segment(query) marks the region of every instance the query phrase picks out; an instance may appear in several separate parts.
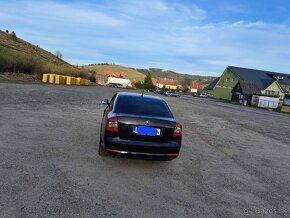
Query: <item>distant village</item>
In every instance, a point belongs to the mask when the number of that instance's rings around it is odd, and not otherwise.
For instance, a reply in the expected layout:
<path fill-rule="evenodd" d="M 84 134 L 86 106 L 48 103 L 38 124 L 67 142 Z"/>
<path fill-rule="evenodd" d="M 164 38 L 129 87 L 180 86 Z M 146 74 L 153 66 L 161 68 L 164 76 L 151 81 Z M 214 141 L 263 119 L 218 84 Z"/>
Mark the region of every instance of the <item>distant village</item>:
<path fill-rule="evenodd" d="M 189 92 L 194 93 L 203 92 L 206 88 L 202 85 L 201 85 L 194 81 L 191 81 L 191 83 L 185 87 L 182 86 L 178 80 L 169 78 L 159 78 L 155 79 L 152 79 L 152 83 L 156 88 L 157 89 L 162 89 L 176 91 L 184 91 L 184 87 Z M 124 79 L 124 81 L 129 79 L 126 79 L 126 74 L 122 72 L 121 73 L 117 72 L 110 71 L 106 71 L 102 74 L 97 74 L 96 77 L 96 83 L 100 85 L 108 85 L 108 79 L 109 77 L 120 78 Z M 130 81 L 133 86 L 136 81 Z"/>
<path fill-rule="evenodd" d="M 162 78 L 152 79 L 152 84 L 158 89 L 163 89 L 181 92 L 186 88 L 186 91 L 194 95 L 196 93 L 206 93 L 209 97 L 242 104 L 245 105 L 250 105 L 263 108 L 275 109 L 280 108 L 284 112 L 290 112 L 290 74 L 251 69 L 232 66 L 228 66 L 224 71 L 221 76 L 216 78 L 212 83 L 205 87 L 199 84 L 195 81 L 191 81 L 190 85 L 185 87 L 180 84 L 178 80 L 167 78 Z M 96 75 L 96 83 L 103 85 L 108 84 L 108 78 L 111 77 L 126 79 L 126 73 L 121 73 L 108 71 L 101 74 Z M 134 81 L 132 81 L 133 85 Z"/>

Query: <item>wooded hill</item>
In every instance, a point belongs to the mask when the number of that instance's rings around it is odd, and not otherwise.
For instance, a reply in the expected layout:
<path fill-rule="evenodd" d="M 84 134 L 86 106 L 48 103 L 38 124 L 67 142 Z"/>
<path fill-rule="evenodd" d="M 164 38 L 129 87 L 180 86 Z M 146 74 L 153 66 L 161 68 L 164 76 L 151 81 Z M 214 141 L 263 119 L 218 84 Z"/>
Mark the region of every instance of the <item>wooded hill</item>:
<path fill-rule="evenodd" d="M 205 85 L 207 85 L 211 83 L 215 78 L 216 77 L 204 76 L 196 75 L 182 74 L 172 71 L 167 71 L 157 68 L 141 69 L 137 69 L 114 64 L 104 63 L 100 63 L 98 64 L 91 64 L 83 66 L 86 69 L 92 70 L 96 72 L 98 74 L 103 74 L 106 72 L 111 72 L 124 73 L 126 74 L 126 78 L 130 79 L 132 81 L 143 81 L 145 77 L 148 73 L 150 73 L 153 79 L 162 78 L 169 78 L 178 80 L 181 84 L 185 82 L 185 80 L 189 81 L 193 81 L 193 80 L 200 84 Z"/>
<path fill-rule="evenodd" d="M 193 81 L 193 80 L 202 85 L 207 85 L 211 83 L 216 77 L 206 76 L 195 75 L 183 74 L 168 70 L 164 70 L 159 68 L 151 68 L 147 69 L 135 69 L 142 73 L 146 75 L 149 72 L 152 76 L 152 78 L 169 78 L 178 80 L 181 84 L 187 80 Z"/>

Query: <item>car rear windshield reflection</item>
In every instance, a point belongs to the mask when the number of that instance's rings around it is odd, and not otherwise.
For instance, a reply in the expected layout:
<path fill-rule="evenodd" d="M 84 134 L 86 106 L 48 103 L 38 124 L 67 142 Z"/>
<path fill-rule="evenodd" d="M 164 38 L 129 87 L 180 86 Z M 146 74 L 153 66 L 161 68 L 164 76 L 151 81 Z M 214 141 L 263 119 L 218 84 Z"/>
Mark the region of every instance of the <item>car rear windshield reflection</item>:
<path fill-rule="evenodd" d="M 165 102 L 161 100 L 143 97 L 119 96 L 116 103 L 115 110 L 116 113 L 121 113 L 146 116 L 164 117 L 168 117 L 172 118 L 172 115 L 168 108 L 168 107 Z"/>

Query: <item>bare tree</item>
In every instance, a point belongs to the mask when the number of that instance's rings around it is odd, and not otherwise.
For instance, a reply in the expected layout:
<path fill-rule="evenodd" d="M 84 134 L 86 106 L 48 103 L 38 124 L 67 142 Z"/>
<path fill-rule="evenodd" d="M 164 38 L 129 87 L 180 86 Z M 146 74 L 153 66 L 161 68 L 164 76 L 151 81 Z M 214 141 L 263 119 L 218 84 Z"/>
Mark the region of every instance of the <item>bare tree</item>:
<path fill-rule="evenodd" d="M 56 55 L 59 59 L 63 59 L 63 57 L 62 53 L 58 50 L 55 52 L 55 57 Z"/>
<path fill-rule="evenodd" d="M 10 35 L 11 35 L 13 40 L 17 40 L 17 37 L 15 32 L 13 30 Z"/>

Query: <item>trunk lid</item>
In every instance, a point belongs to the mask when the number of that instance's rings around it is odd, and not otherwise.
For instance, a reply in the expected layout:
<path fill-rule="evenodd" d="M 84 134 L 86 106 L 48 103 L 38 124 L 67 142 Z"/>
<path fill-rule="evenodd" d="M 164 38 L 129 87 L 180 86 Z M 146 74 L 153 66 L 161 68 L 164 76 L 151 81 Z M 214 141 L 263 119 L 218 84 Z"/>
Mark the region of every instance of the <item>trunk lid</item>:
<path fill-rule="evenodd" d="M 176 122 L 174 119 L 175 118 L 157 117 L 138 116 L 123 114 L 119 114 L 117 115 L 118 119 L 119 137 L 123 139 L 133 140 L 146 141 L 167 142 L 172 140 L 172 138 Z M 159 131 L 160 129 L 160 135 L 149 135 L 142 133 L 136 133 L 136 127 L 141 128 L 152 128 Z"/>

